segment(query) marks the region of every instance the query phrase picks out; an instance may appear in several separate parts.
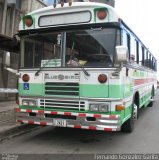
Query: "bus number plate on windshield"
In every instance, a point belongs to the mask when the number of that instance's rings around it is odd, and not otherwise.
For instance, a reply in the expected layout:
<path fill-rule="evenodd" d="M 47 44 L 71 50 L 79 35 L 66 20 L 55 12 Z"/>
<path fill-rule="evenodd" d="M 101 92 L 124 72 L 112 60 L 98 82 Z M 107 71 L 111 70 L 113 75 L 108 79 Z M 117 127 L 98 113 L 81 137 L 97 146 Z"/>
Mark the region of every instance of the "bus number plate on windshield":
<path fill-rule="evenodd" d="M 55 126 L 67 127 L 66 126 L 66 120 L 62 119 L 54 119 L 53 121 Z"/>

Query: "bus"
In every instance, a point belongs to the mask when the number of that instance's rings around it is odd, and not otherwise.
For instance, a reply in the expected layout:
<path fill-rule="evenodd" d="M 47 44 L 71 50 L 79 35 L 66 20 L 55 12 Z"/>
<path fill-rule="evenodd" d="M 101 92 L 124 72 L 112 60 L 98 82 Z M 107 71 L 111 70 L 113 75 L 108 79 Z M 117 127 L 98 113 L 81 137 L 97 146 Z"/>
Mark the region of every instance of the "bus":
<path fill-rule="evenodd" d="M 149 107 L 153 105 L 155 95 L 157 87 L 157 60 L 149 50 L 142 42 L 139 38 L 118 15 L 112 7 L 106 4 L 91 2 L 68 2 L 70 3 L 59 4 L 43 8 L 32 12 L 24 16 L 20 22 L 18 34 L 20 38 L 20 67 L 17 74 L 19 75 L 18 86 L 19 93 L 18 98 L 19 104 L 16 110 L 16 121 L 25 124 L 33 124 L 45 126 L 69 127 L 83 129 L 107 131 L 122 131 L 128 133 L 133 131 L 135 123 L 139 116 L 139 112 L 142 107 Z"/>

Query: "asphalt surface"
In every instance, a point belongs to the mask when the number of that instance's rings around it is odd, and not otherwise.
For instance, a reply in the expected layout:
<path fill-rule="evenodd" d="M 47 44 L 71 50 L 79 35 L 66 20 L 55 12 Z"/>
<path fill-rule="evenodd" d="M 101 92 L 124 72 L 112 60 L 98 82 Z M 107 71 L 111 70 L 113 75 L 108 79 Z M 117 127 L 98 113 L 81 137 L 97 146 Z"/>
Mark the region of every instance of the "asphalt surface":
<path fill-rule="evenodd" d="M 20 135 L 26 133 L 30 132 L 40 127 L 40 126 L 24 124 L 19 124 L 21 123 L 16 122 L 15 115 L 15 108 L 19 106 L 16 103 L 16 101 L 0 101 L 0 142 L 1 142 L 7 139 L 11 139 L 12 138 Z"/>
<path fill-rule="evenodd" d="M 96 131 L 76 129 L 52 127 L 52 126 L 32 128 L 28 128 L 30 126 L 24 126 L 24 128 L 20 130 L 15 130 L 14 135 L 11 130 L 10 134 L 8 134 L 8 138 L 4 138 L 0 143 L 0 151 L 3 155 L 8 154 L 13 154 L 17 155 L 23 159 L 49 159 L 50 155 L 52 156 L 52 159 L 90 159 L 99 159 L 99 157 L 95 157 L 96 155 L 101 154 L 107 155 L 110 154 L 142 154 L 142 156 L 146 154 L 155 155 L 159 153 L 159 140 L 158 136 L 159 130 L 159 94 L 157 93 L 153 107 L 143 108 L 140 112 L 140 116 L 138 120 L 135 124 L 135 130 L 130 134 L 119 132 L 110 132 Z M 153 158 L 142 157 L 142 159 L 151 159 Z M 159 159 L 159 157 L 155 157 L 155 159 Z M 137 158 L 140 159 L 140 157 Z"/>

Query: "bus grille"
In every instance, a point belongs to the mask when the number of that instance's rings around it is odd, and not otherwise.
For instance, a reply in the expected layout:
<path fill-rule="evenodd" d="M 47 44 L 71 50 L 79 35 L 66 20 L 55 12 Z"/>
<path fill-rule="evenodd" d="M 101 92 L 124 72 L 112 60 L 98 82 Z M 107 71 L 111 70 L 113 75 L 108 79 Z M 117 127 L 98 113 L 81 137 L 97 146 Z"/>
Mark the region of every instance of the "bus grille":
<path fill-rule="evenodd" d="M 41 108 L 50 109 L 54 109 L 59 110 L 57 109 L 71 110 L 84 111 L 85 109 L 85 102 L 83 101 L 69 100 L 65 100 L 49 99 L 41 99 L 40 102 L 40 106 Z"/>
<path fill-rule="evenodd" d="M 79 84 L 77 83 L 58 83 L 50 82 L 46 82 L 45 85 L 45 94 L 48 95 L 63 96 L 79 96 Z"/>

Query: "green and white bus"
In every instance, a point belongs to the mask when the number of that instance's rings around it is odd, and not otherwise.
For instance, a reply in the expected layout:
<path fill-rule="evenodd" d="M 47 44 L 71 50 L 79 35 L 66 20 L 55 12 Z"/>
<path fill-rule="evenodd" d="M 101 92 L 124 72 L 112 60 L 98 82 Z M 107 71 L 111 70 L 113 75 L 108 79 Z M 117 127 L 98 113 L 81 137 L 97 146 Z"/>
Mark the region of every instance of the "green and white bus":
<path fill-rule="evenodd" d="M 138 117 L 139 109 L 142 107 L 152 106 L 157 86 L 157 62 L 155 58 L 148 49 L 137 36 L 123 21 L 116 13 L 114 9 L 106 4 L 90 2 L 75 2 L 62 4 L 46 7 L 30 13 L 23 17 L 20 23 L 18 34 L 20 38 L 20 68 L 18 72 L 19 78 L 19 106 L 16 110 L 16 121 L 21 123 L 45 125 L 105 131 L 117 131 L 132 132 L 134 124 Z"/>

